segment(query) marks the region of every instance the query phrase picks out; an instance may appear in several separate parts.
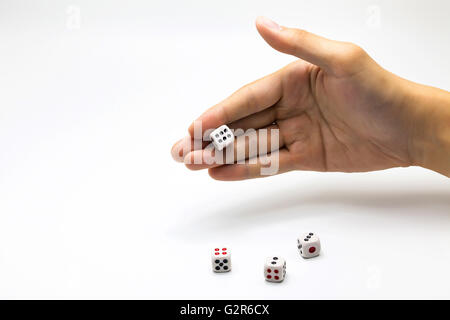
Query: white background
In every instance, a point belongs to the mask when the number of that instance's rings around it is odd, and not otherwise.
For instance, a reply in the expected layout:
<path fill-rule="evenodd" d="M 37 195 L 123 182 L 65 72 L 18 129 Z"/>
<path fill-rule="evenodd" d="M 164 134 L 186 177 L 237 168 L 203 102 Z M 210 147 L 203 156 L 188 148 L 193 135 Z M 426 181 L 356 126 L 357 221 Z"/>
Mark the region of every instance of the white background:
<path fill-rule="evenodd" d="M 263 14 L 283 24 L 298 27 L 335 39 L 352 41 L 364 47 L 382 66 L 406 78 L 450 90 L 450 5 L 449 1 L 308 1 L 42 1 L 0 0 L 0 298 L 272 298 L 276 299 L 347 298 L 450 298 L 450 180 L 420 167 L 359 174 L 295 172 L 271 178 L 231 183 L 214 181 L 204 172 L 191 172 L 170 158 L 171 145 L 186 134 L 189 123 L 208 107 L 218 102 L 241 86 L 279 68 L 295 59 L 272 50 L 258 35 L 253 20 Z M 302 260 L 296 252 L 296 236 L 309 230 L 320 234 L 324 253 L 316 259 Z M 281 284 L 265 283 L 262 273 L 263 259 L 275 253 L 287 259 L 287 280 Z M 209 250 L 216 245 L 233 247 L 233 272 L 219 275 L 211 273 Z"/>

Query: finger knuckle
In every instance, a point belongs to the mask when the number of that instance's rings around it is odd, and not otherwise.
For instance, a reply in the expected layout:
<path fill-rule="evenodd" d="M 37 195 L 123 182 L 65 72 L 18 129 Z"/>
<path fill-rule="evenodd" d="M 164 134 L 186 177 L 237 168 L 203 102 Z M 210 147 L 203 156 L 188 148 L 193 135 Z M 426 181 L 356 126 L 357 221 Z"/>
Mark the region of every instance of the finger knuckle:
<path fill-rule="evenodd" d="M 348 43 L 347 45 L 346 43 L 346 49 L 348 58 L 353 61 L 358 61 L 362 59 L 366 56 L 366 52 L 361 47 L 357 45 L 352 43 Z"/>
<path fill-rule="evenodd" d="M 256 105 L 258 105 L 258 95 L 256 94 L 252 84 L 248 84 L 243 87 L 244 95 L 248 98 L 245 100 L 245 104 L 244 106 L 249 113 L 255 106 Z"/>
<path fill-rule="evenodd" d="M 364 49 L 357 45 L 352 43 L 343 43 L 340 51 L 335 57 L 334 61 L 335 67 L 343 73 L 350 73 L 361 66 L 365 62 L 368 55 L 367 54 Z"/>
<path fill-rule="evenodd" d="M 302 29 L 292 29 L 287 40 L 287 45 L 293 47 L 294 49 L 304 42 L 308 35 L 308 32 Z"/>
<path fill-rule="evenodd" d="M 294 32 L 293 33 L 295 37 L 297 40 L 301 40 L 307 37 L 308 36 L 308 32 L 306 30 L 300 29 L 293 29 Z"/>

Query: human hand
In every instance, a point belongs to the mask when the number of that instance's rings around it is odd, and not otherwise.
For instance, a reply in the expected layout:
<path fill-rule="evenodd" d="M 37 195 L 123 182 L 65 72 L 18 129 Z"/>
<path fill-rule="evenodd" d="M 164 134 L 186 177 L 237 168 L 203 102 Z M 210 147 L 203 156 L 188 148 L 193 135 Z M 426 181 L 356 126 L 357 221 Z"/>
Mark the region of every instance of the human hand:
<path fill-rule="evenodd" d="M 259 34 L 276 50 L 297 56 L 299 60 L 274 73 L 243 87 L 225 100 L 206 111 L 197 121 L 201 121 L 203 131 L 226 124 L 235 129 L 279 129 L 279 151 L 271 150 L 277 153 L 279 164 L 278 173 L 296 170 L 358 172 L 416 165 L 425 166 L 426 137 L 433 134 L 433 126 L 438 119 L 434 119 L 426 105 L 420 97 L 430 95 L 434 96 L 446 106 L 438 108 L 450 119 L 449 94 L 444 91 L 415 84 L 396 76 L 380 67 L 366 52 L 354 44 L 329 40 L 302 30 L 281 27 L 266 18 L 258 18 L 256 24 Z M 264 176 L 260 173 L 264 163 L 258 159 L 255 163 L 231 164 L 210 163 L 211 152 L 206 150 L 204 142 L 199 149 L 193 148 L 194 129 L 192 124 L 189 129 L 190 136 L 173 145 L 172 153 L 175 158 L 183 159 L 188 168 L 195 170 L 208 168 L 210 176 L 219 180 L 239 180 Z M 430 167 L 445 174 L 449 170 Z M 202 163 L 193 163 L 196 156 Z M 246 157 L 257 156 L 249 154 L 247 146 Z"/>

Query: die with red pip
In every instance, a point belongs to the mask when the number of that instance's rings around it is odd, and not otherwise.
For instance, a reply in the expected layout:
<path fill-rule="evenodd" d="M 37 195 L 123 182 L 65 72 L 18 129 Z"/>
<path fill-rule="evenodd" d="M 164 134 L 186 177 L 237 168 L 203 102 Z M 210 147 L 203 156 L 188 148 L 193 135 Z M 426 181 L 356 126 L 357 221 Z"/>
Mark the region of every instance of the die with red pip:
<path fill-rule="evenodd" d="M 297 239 L 297 247 L 301 256 L 304 258 L 310 258 L 315 257 L 319 255 L 321 250 L 321 246 L 319 237 L 314 233 L 313 232 L 309 232 L 302 235 Z"/>
<path fill-rule="evenodd" d="M 231 252 L 230 248 L 226 247 L 218 247 L 214 248 L 211 254 L 212 266 L 213 271 L 217 273 L 220 273 L 227 272 L 231 271 Z"/>
<path fill-rule="evenodd" d="M 266 258 L 264 266 L 264 279 L 270 282 L 282 282 L 284 279 L 286 275 L 286 263 L 285 259 L 279 256 L 273 256 Z"/>

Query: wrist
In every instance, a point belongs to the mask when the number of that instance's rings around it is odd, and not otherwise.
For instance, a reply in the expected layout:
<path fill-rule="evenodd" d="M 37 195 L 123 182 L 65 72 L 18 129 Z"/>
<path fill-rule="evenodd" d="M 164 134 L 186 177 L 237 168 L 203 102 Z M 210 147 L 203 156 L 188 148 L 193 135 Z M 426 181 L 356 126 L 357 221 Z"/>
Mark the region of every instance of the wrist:
<path fill-rule="evenodd" d="M 450 177 L 450 93 L 436 88 L 420 85 L 413 83 L 409 83 L 410 88 L 408 88 L 409 96 L 406 100 L 413 118 L 411 122 L 411 131 L 409 147 L 412 164 L 433 170 Z"/>

